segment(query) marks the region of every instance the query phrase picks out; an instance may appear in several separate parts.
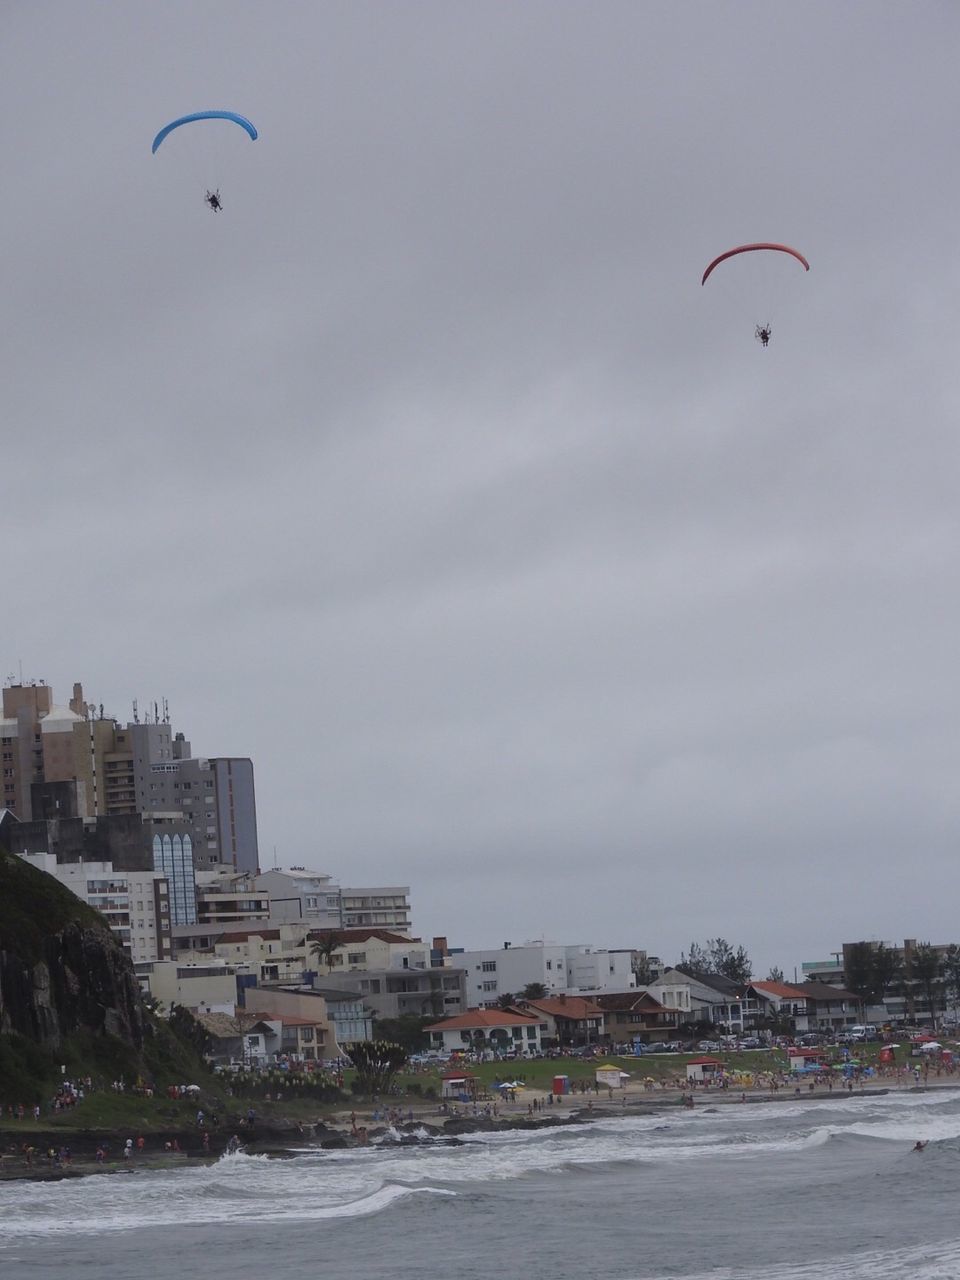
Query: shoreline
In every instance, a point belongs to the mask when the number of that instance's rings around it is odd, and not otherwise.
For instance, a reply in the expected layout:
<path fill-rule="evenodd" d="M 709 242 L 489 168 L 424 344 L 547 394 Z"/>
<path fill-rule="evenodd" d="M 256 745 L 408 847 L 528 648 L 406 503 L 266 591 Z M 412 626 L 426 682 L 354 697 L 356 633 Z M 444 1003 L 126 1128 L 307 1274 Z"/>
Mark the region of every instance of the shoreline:
<path fill-rule="evenodd" d="M 258 1124 L 254 1134 L 240 1136 L 242 1152 L 277 1159 L 291 1159 L 309 1149 L 321 1150 L 379 1148 L 385 1141 L 398 1146 L 459 1145 L 463 1134 L 531 1130 L 593 1123 L 599 1120 L 678 1112 L 685 1114 L 719 1106 L 817 1103 L 894 1094 L 960 1090 L 960 1078 L 922 1085 L 878 1082 L 871 1087 L 856 1087 L 853 1092 L 819 1086 L 813 1089 L 707 1089 L 628 1092 L 616 1100 L 595 1098 L 574 1102 L 572 1094 L 546 1111 L 528 1112 L 526 1102 L 507 1104 L 496 1116 L 473 1113 L 465 1103 L 452 1114 L 441 1113 L 435 1103 L 394 1108 L 403 1115 L 394 1122 L 372 1119 L 381 1109 L 365 1105 L 346 1112 L 341 1110 L 310 1123 L 282 1120 Z M 196 1129 L 150 1132 L 148 1147 L 123 1158 L 128 1132 L 87 1129 L 11 1129 L 0 1126 L 0 1181 L 57 1181 L 80 1177 L 127 1174 L 215 1163 L 226 1155 L 233 1135 L 221 1129 L 211 1134 L 208 1148 L 204 1148 Z M 62 1162 L 47 1153 L 69 1150 L 69 1158 Z M 177 1142 L 179 1150 L 157 1149 L 157 1144 Z M 106 1147 L 106 1158 L 97 1162 L 97 1147 Z M 548 1096 L 543 1091 L 528 1090 L 540 1100 Z M 29 1161 L 24 1150 L 32 1147 Z"/>

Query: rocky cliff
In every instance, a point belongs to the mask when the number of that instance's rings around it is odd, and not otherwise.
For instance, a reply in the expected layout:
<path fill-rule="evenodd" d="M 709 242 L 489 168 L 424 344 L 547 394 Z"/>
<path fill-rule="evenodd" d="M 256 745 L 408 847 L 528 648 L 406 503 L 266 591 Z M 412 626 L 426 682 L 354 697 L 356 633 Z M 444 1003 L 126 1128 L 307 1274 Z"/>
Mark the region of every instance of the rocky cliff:
<path fill-rule="evenodd" d="M 17 1033 L 45 1050 L 57 1050 L 76 1031 L 113 1036 L 138 1052 L 144 1041 L 144 1019 L 140 992 L 129 960 L 99 915 L 52 878 L 13 855 L 0 852 L 0 1034 Z"/>

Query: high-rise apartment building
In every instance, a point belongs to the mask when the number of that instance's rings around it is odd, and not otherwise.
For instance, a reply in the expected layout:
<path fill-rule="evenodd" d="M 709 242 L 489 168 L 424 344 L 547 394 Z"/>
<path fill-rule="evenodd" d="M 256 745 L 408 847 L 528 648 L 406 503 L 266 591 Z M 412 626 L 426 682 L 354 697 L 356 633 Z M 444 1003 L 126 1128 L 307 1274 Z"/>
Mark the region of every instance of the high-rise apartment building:
<path fill-rule="evenodd" d="M 108 861 L 59 862 L 55 852 L 26 853 L 20 855 L 30 864 L 52 876 L 104 916 L 114 934 L 135 963 L 162 960 L 171 957 L 171 925 L 168 882 L 161 871 L 119 871 Z"/>
<path fill-rule="evenodd" d="M 254 874 L 259 870 L 253 766 L 249 758 L 193 757 L 185 735 L 173 731 L 166 712 L 155 707 L 153 720 L 144 722 L 135 711 L 134 720 L 123 725 L 84 700 L 82 686 L 76 683 L 68 706 L 56 705 L 51 687 L 40 681 L 23 684 L 10 683 L 3 689 L 0 725 L 0 809 L 8 809 L 21 821 L 64 818 L 96 819 L 137 814 L 151 827 L 186 826 L 194 866 L 199 869 L 225 867 Z"/>

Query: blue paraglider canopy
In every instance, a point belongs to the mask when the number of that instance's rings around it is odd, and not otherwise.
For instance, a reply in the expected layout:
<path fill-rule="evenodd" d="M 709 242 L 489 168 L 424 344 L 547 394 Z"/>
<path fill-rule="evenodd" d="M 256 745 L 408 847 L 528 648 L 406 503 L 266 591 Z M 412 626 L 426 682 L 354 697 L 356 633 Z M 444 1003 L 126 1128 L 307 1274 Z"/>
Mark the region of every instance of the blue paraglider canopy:
<path fill-rule="evenodd" d="M 152 153 L 156 153 L 160 145 L 169 134 L 181 126 L 199 121 L 212 120 L 224 120 L 237 124 L 246 131 L 252 141 L 258 138 L 258 131 L 251 121 L 236 113 L 223 110 L 210 110 L 185 115 L 172 121 L 164 126 L 155 137 L 152 146 Z"/>

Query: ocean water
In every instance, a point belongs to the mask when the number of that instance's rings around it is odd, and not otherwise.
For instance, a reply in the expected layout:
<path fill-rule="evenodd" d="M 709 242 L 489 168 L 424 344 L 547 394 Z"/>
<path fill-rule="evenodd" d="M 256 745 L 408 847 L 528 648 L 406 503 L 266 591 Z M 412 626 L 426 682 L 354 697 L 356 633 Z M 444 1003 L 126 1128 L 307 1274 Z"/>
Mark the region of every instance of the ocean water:
<path fill-rule="evenodd" d="M 561 1280 L 742 1280 L 959 1280 L 960 1268 L 960 1089 L 819 1101 L 702 1105 L 651 1116 L 602 1119 L 588 1125 L 467 1137 L 462 1146 L 376 1147 L 351 1151 L 305 1151 L 287 1160 L 234 1154 L 210 1165 L 41 1183 L 0 1183 L 0 1275 L 57 1280 L 68 1274 L 112 1280 L 332 1275 L 357 1280 L 405 1280 L 409 1278 Z M 923 1153 L 912 1151 L 917 1138 L 930 1141 Z"/>

